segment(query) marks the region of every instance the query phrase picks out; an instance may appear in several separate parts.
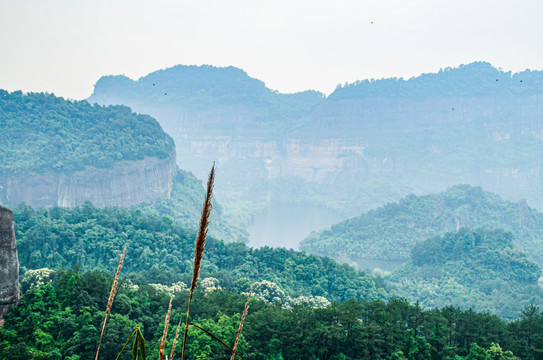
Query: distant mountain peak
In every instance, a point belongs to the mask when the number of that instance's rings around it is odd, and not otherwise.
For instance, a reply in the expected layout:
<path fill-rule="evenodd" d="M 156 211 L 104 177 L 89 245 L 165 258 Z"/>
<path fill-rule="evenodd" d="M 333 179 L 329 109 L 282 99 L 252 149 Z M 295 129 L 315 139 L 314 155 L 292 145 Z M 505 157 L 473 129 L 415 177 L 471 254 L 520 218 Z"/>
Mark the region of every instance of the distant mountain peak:
<path fill-rule="evenodd" d="M 500 68 L 496 68 L 488 62 L 479 61 L 454 67 L 447 67 L 433 73 L 426 73 L 406 79 L 400 78 L 389 78 L 360 80 L 340 86 L 328 97 L 332 100 L 351 99 L 375 97 L 394 98 L 430 98 L 447 96 L 462 97 L 485 96 L 521 96 L 536 93 L 543 93 L 543 71 L 535 71 L 527 70 L 518 73 L 506 72 Z"/>
<path fill-rule="evenodd" d="M 322 93 L 315 91 L 308 91 L 291 94 L 282 94 L 274 90 L 268 89 L 263 81 L 251 77 L 243 70 L 232 66 L 224 67 L 217 67 L 209 65 L 177 65 L 172 67 L 155 71 L 134 81 L 122 75 L 113 76 L 111 75 L 100 78 L 95 85 L 93 95 L 87 100 L 92 103 L 107 104 L 126 104 L 136 109 L 143 108 L 148 109 L 162 106 L 187 111 L 209 111 L 213 109 L 219 109 L 221 113 L 225 108 L 235 109 L 249 118 L 254 117 L 270 120 L 287 120 L 300 118 L 326 99 Z"/>

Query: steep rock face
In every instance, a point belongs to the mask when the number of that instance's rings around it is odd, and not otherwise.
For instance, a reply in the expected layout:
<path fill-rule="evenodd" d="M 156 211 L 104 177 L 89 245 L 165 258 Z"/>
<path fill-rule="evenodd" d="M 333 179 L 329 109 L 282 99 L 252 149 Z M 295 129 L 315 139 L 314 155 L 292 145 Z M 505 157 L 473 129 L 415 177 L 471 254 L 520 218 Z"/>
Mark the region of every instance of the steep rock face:
<path fill-rule="evenodd" d="M 19 301 L 19 267 L 16 243 L 14 232 L 13 213 L 8 209 L 0 205 L 0 326 L 1 324 L 1 316 L 8 310 L 10 306 L 16 305 Z"/>
<path fill-rule="evenodd" d="M 175 152 L 172 152 L 169 157 L 162 159 L 150 157 L 141 160 L 119 163 L 108 169 L 102 169 L 90 167 L 83 171 L 79 171 L 69 174 L 49 172 L 42 175 L 37 175 L 21 177 L 8 177 L 0 178 L 0 193 L 7 203 L 15 205 L 23 201 L 34 208 L 51 206 L 74 207 L 88 201 L 92 202 L 96 207 L 113 206 L 128 206 L 147 201 L 152 201 L 164 194 L 170 194 L 176 169 L 176 159 Z"/>
<path fill-rule="evenodd" d="M 208 169 L 202 166 L 216 160 L 226 196 L 231 199 L 248 194 L 250 200 L 281 198 L 280 193 L 302 193 L 296 189 L 279 189 L 277 184 L 293 183 L 292 177 L 303 179 L 311 189 L 305 200 L 322 199 L 321 203 L 341 211 L 351 207 L 350 212 L 383 204 L 390 199 L 390 187 L 396 195 L 436 192 L 458 183 L 477 185 L 515 201 L 526 198 L 530 205 L 543 209 L 543 174 L 541 170 L 543 135 L 543 72 L 506 73 L 486 63 L 475 63 L 409 79 L 389 79 L 361 81 L 339 87 L 327 98 L 306 94 L 289 105 L 277 94 L 271 94 L 262 83 L 245 86 L 239 71 L 182 67 L 154 73 L 135 81 L 120 77 L 105 77 L 97 83 L 91 100 L 104 104 L 125 104 L 140 112 L 153 115 L 176 142 L 177 155 L 184 167 L 204 178 Z"/>
<path fill-rule="evenodd" d="M 205 175 L 205 169 L 198 166 L 218 158 L 219 165 L 235 159 L 252 159 L 251 166 L 258 165 L 268 179 L 293 176 L 316 182 L 333 182 L 337 179 L 353 179 L 357 182 L 384 177 L 400 181 L 411 188 L 438 191 L 458 183 L 467 183 L 479 186 L 512 200 L 527 199 L 532 206 L 543 207 L 539 194 L 543 191 L 540 145 L 543 139 L 543 95 L 522 98 L 488 97 L 468 98 L 442 98 L 420 101 L 408 99 L 387 99 L 379 98 L 361 99 L 327 100 L 305 119 L 304 125 L 282 137 L 270 135 L 248 136 L 227 130 L 221 135 L 210 134 L 196 124 L 191 127 L 183 114 L 155 114 L 178 144 L 177 151 L 178 157 L 184 159 L 185 165 L 199 176 Z"/>

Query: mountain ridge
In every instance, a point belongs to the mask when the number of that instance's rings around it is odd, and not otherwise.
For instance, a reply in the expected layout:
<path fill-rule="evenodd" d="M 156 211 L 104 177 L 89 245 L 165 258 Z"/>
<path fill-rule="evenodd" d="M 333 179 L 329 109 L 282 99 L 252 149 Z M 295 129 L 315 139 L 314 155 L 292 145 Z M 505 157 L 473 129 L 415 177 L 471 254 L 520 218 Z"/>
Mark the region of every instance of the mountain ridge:
<path fill-rule="evenodd" d="M 137 101 L 136 97 L 143 99 L 153 83 L 148 81 L 145 92 L 134 85 L 129 89 L 137 95 L 125 96 L 122 90 L 108 89 L 118 101 L 155 116 L 175 140 L 179 163 L 199 177 L 205 177 L 208 163 L 217 161 L 217 175 L 223 180 L 215 192 L 225 206 L 239 210 L 247 200 L 259 208 L 270 208 L 273 203 L 299 204 L 330 212 L 333 217 L 350 217 L 412 193 L 421 195 L 441 191 L 456 184 L 479 186 L 512 201 L 524 199 L 534 208 L 543 209 L 543 175 L 541 166 L 543 137 L 543 86 L 541 71 L 506 72 L 487 63 L 478 62 L 405 80 L 389 79 L 362 81 L 339 87 L 329 97 L 309 96 L 314 102 L 307 101 L 290 112 L 286 103 L 278 107 L 268 96 L 278 99 L 271 89 L 266 90 L 264 96 L 249 107 L 240 105 L 240 98 L 249 103 L 262 92 L 263 83 L 256 81 L 253 93 L 237 92 L 236 85 L 229 85 L 230 96 L 238 95 L 236 105 L 225 106 L 219 98 L 209 100 L 213 85 L 203 93 L 178 102 L 167 102 L 176 94 L 157 92 L 157 101 Z M 214 105 L 202 110 L 191 110 L 200 106 L 182 104 L 199 97 L 203 99 L 201 104 Z M 210 77 L 201 80 L 202 84 L 216 81 Z M 236 73 L 252 84 L 240 69 Z M 227 72 L 231 70 L 214 68 L 215 72 Z M 255 114 L 254 109 L 261 109 L 261 115 Z M 198 68 L 182 67 L 186 71 Z M 262 108 L 262 98 L 268 102 Z"/>

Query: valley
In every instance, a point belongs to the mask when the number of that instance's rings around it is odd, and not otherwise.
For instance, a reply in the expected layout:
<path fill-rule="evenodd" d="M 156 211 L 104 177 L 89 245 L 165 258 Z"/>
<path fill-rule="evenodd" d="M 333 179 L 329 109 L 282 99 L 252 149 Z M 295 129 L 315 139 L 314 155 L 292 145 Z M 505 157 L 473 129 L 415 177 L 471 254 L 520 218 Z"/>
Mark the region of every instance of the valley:
<path fill-rule="evenodd" d="M 543 119 L 541 72 L 505 73 L 487 63 L 472 63 L 413 78 L 360 81 L 340 86 L 329 96 L 313 91 L 285 95 L 268 89 L 264 83 L 233 67 L 178 66 L 154 72 L 135 81 L 123 76 L 101 77 L 89 102 L 68 100 L 44 93 L 0 92 L 0 128 L 7 137 L 0 160 L 0 202 L 13 208 L 20 270 L 21 304 L 4 315 L 8 331 L 0 330 L 0 355 L 20 351 L 21 356 L 53 356 L 58 349 L 68 353 L 89 354 L 89 348 L 73 345 L 81 327 L 90 331 L 82 344 L 95 342 L 104 300 L 99 300 L 123 246 L 129 250 L 124 261 L 127 283 L 121 286 L 120 312 L 111 319 L 117 342 L 123 329 L 144 323 L 143 335 L 156 343 L 161 330 L 155 327 L 169 296 L 179 307 L 190 280 L 193 243 L 199 224 L 204 179 L 211 164 L 216 164 L 217 180 L 200 287 L 195 295 L 199 304 L 195 318 L 219 332 L 230 331 L 234 316 L 231 307 L 253 284 L 257 321 L 247 326 L 253 338 L 242 339 L 250 358 L 283 359 L 282 353 L 296 353 L 291 336 L 281 336 L 271 313 L 292 322 L 291 332 L 300 332 L 299 321 L 309 321 L 297 346 L 318 358 L 327 356 L 306 342 L 326 341 L 325 351 L 344 345 L 334 353 L 404 359 L 403 353 L 429 359 L 470 358 L 474 353 L 530 356 L 538 350 L 523 345 L 526 338 L 514 332 L 542 319 L 543 291 L 538 283 L 543 262 L 542 165 Z M 377 331 L 389 339 L 386 347 L 369 340 L 366 335 Z M 63 318 L 75 324 L 64 334 L 52 336 Z M 490 324 L 500 330 L 488 337 L 473 337 L 471 329 L 487 334 Z M 49 346 L 33 340 L 28 332 L 46 334 Z M 39 315 L 31 309 L 38 303 L 51 308 Z M 345 325 L 357 335 L 356 341 L 348 334 L 339 336 Z M 26 316 L 42 319 L 47 325 L 20 320 Z M 193 353 L 209 352 L 193 341 Z M 115 344 L 105 344 L 105 353 L 114 353 Z M 457 329 L 458 321 L 479 323 Z M 25 338 L 29 346 L 17 343 L 16 338 Z M 84 298 L 73 295 L 76 285 Z"/>

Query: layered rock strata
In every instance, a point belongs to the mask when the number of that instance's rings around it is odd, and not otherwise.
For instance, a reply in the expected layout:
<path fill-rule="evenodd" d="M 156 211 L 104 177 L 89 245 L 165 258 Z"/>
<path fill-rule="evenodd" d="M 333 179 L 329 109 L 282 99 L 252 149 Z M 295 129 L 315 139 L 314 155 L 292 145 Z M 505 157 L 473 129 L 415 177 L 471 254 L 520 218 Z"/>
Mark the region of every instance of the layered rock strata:
<path fill-rule="evenodd" d="M 119 163 L 108 169 L 89 167 L 83 171 L 78 171 L 71 174 L 49 172 L 44 174 L 39 174 L 22 177 L 0 177 L 0 191 L 8 204 L 16 205 L 23 202 L 35 208 L 55 206 L 70 207 L 78 206 L 88 200 L 98 207 L 111 206 L 129 206 L 148 201 L 152 201 L 164 194 L 170 195 L 176 170 L 176 161 L 175 152 L 172 152 L 169 157 L 162 159 L 151 157 L 140 160 Z"/>
<path fill-rule="evenodd" d="M 0 205 L 0 327 L 2 323 L 2 315 L 6 313 L 10 307 L 18 304 L 19 300 L 19 267 L 14 229 L 13 213 L 8 209 Z"/>

